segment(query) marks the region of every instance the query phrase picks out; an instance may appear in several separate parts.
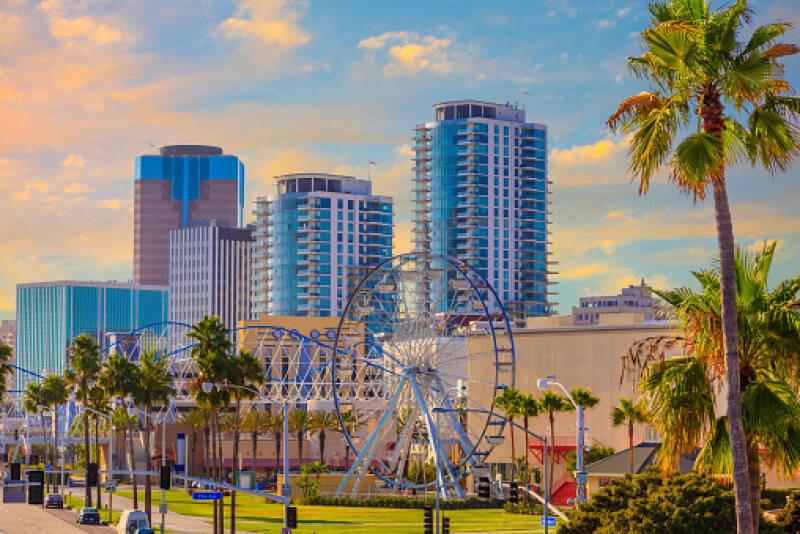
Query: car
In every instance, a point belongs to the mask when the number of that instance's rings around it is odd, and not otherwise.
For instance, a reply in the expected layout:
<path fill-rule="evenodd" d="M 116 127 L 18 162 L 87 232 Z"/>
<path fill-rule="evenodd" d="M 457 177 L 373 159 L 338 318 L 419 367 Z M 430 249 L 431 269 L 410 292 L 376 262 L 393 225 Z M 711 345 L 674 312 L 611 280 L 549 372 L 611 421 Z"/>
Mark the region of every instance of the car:
<path fill-rule="evenodd" d="M 77 523 L 82 524 L 100 524 L 100 515 L 97 509 L 88 507 L 83 507 L 78 511 L 77 516 Z"/>
<path fill-rule="evenodd" d="M 136 534 L 137 531 L 142 531 L 150 527 L 147 516 L 143 510 L 125 510 L 120 515 L 117 527 L 117 534 Z"/>
<path fill-rule="evenodd" d="M 140 528 L 136 530 L 134 534 L 155 534 L 155 530 L 148 528 Z"/>
<path fill-rule="evenodd" d="M 64 508 L 63 498 L 60 494 L 54 493 L 50 493 L 46 495 L 44 503 L 44 508 Z"/>

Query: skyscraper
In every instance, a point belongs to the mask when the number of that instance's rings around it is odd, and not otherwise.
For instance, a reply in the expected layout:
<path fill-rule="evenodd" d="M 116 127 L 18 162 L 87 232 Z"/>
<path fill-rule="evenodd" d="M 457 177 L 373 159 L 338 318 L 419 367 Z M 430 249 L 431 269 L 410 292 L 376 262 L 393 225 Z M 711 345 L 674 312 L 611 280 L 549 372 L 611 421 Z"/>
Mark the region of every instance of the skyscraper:
<path fill-rule="evenodd" d="M 192 325 L 203 319 L 204 315 L 217 315 L 228 328 L 236 328 L 239 322 L 250 318 L 250 270 L 252 258 L 253 239 L 251 229 L 228 228 L 220 227 L 213 220 L 210 224 L 170 231 L 169 319 L 173 321 Z M 175 341 L 184 345 L 188 342 L 184 339 Z"/>
<path fill-rule="evenodd" d="M 134 191 L 134 281 L 143 284 L 167 285 L 169 277 L 169 232 L 173 229 L 185 228 L 192 222 L 215 219 L 225 226 L 241 226 L 243 213 L 244 179 L 244 167 L 238 157 L 224 154 L 220 147 L 197 145 L 172 145 L 159 148 L 159 155 L 142 155 L 135 158 Z"/>
<path fill-rule="evenodd" d="M 299 173 L 277 177 L 277 195 L 275 199 L 259 198 L 256 203 L 256 250 L 254 254 L 253 289 L 254 316 L 265 313 L 277 315 L 335 316 L 343 311 L 348 295 L 348 285 L 353 286 L 367 270 L 392 255 L 393 237 L 393 202 L 392 197 L 373 195 L 371 182 L 353 177 L 319 173 Z"/>
<path fill-rule="evenodd" d="M 457 258 L 471 264 L 490 282 L 511 314 L 521 321 L 524 317 L 550 314 L 552 304 L 548 300 L 548 268 L 549 182 L 546 169 L 547 127 L 541 124 L 526 122 L 525 111 L 513 105 L 464 100 L 441 103 L 434 106 L 435 120 L 416 126 L 413 140 L 414 160 L 414 234 L 415 249 Z"/>
<path fill-rule="evenodd" d="M 18 284 L 16 302 L 17 324 L 17 365 L 36 373 L 46 372 L 59 374 L 65 370 L 68 355 L 67 350 L 76 336 L 86 334 L 92 336 L 101 347 L 108 345 L 108 335 L 114 333 L 126 333 L 167 319 L 167 288 L 163 286 L 144 286 L 128 283 L 102 282 L 53 281 L 49 282 Z M 33 375 L 17 372 L 17 389 L 23 389 Z"/>

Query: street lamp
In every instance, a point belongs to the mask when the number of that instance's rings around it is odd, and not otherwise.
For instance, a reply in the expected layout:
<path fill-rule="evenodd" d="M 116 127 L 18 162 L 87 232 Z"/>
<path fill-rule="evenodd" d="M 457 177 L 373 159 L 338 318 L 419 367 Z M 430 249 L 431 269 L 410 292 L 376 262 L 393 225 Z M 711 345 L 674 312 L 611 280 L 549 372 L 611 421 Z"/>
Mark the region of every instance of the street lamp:
<path fill-rule="evenodd" d="M 113 480 L 113 445 L 114 441 L 113 436 L 113 419 L 112 415 L 107 413 L 98 411 L 88 407 L 84 407 L 84 409 L 101 417 L 107 418 L 109 421 L 109 447 L 108 472 L 109 472 L 107 480 Z M 111 496 L 109 497 L 108 518 L 109 523 L 111 523 L 112 517 L 112 511 Z M 100 507 L 100 503 L 98 501 L 98 508 Z M 100 494 L 98 489 L 98 499 Z"/>
<path fill-rule="evenodd" d="M 289 463 L 288 412 L 288 401 L 284 400 L 283 405 L 283 448 L 284 452 L 283 465 L 283 473 L 284 477 L 281 489 L 281 494 L 284 504 L 284 530 L 289 531 L 288 521 L 290 500 L 292 491 L 289 476 Z M 215 388 L 223 388 L 242 389 L 255 394 L 263 401 L 270 404 L 276 404 L 274 400 L 267 398 L 258 391 L 252 388 L 245 386 L 230 384 L 204 382 L 201 387 L 205 393 L 209 393 Z M 236 480 L 232 482 L 236 485 Z"/>
<path fill-rule="evenodd" d="M 566 396 L 576 409 L 578 421 L 577 420 L 578 432 L 576 450 L 576 469 L 577 491 L 576 500 L 578 504 L 586 502 L 586 489 L 588 478 L 584 468 L 584 425 L 583 406 L 577 403 L 567 389 L 560 383 L 555 381 L 555 375 L 549 375 L 548 377 L 537 380 L 537 386 L 540 390 L 544 390 L 556 385 L 561 388 Z"/>

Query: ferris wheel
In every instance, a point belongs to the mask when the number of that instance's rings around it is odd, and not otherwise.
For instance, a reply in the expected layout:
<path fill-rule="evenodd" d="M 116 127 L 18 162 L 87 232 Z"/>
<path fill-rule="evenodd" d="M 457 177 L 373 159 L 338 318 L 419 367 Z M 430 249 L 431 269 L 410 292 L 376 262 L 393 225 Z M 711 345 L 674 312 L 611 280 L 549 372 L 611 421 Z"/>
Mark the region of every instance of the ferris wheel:
<path fill-rule="evenodd" d="M 333 398 L 345 440 L 357 457 L 336 492 L 340 494 L 347 488 L 355 495 L 363 478 L 369 474 L 382 480 L 386 486 L 402 489 L 436 486 L 444 497 L 465 495 L 459 481 L 471 472 L 485 471 L 484 461 L 493 447 L 501 443 L 505 419 L 493 414 L 494 398 L 514 383 L 515 357 L 511 323 L 497 294 L 480 272 L 462 261 L 421 252 L 398 255 L 379 264 L 363 278 L 346 303 L 337 332 L 331 361 Z M 362 389 L 373 387 L 380 383 L 379 393 L 365 402 Z"/>

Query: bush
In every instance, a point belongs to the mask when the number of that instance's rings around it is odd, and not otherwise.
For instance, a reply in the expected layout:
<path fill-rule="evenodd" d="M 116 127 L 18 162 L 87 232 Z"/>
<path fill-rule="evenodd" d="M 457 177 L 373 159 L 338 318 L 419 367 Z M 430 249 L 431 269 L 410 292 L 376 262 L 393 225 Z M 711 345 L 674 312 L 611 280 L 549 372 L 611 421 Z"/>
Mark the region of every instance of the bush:
<path fill-rule="evenodd" d="M 783 527 L 784 531 L 789 534 L 793 534 L 800 533 L 800 494 L 794 492 L 789 494 L 785 506 L 776 519 L 776 523 Z"/>
<path fill-rule="evenodd" d="M 798 489 L 786 488 L 784 489 L 766 489 L 762 490 L 762 508 L 767 510 L 780 509 L 786 507 L 788 496 Z"/>
<path fill-rule="evenodd" d="M 525 503 L 514 504 L 510 502 L 506 502 L 503 506 L 503 508 L 506 512 L 513 513 L 529 515 L 539 515 L 543 514 L 543 510 L 542 506 L 538 505 L 531 506 Z"/>
<path fill-rule="evenodd" d="M 324 496 L 310 496 L 297 499 L 296 504 L 303 505 L 338 506 L 349 507 L 374 507 L 420 509 L 427 505 L 434 505 L 436 498 L 432 496 L 425 498 L 409 498 L 394 496 L 376 496 L 369 499 L 362 499 L 346 497 Z M 440 501 L 440 508 L 445 510 L 464 509 L 478 509 L 499 508 L 503 507 L 503 501 L 495 500 L 488 501 L 472 498 L 462 501 Z"/>

